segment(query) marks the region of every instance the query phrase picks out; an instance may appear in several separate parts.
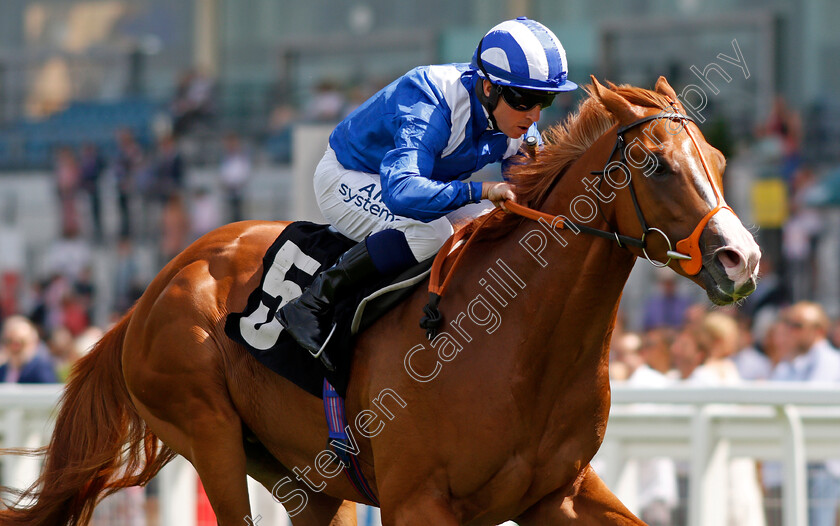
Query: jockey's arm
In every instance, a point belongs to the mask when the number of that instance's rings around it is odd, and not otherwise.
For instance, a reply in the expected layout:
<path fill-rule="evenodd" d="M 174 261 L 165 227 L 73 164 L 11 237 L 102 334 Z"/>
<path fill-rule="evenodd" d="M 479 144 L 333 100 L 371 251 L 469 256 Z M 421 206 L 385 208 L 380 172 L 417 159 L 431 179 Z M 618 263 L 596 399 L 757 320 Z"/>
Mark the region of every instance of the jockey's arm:
<path fill-rule="evenodd" d="M 398 161 L 389 166 L 387 173 L 383 169 L 381 178 L 383 193 L 383 201 L 393 213 L 425 221 L 433 220 L 464 205 L 488 198 L 495 206 L 504 208 L 503 202 L 507 200 L 516 201 L 512 185 L 506 182 L 468 182 L 456 181 L 444 182 L 433 180 L 423 176 L 422 168 L 428 163 L 430 173 L 434 163 L 434 155 L 424 154 L 421 150 L 406 148 L 392 150 L 386 156 L 383 165 L 389 160 Z M 405 170 L 410 165 L 418 166 L 416 170 Z M 431 161 L 423 158 L 431 157 Z M 394 169 L 401 166 L 402 170 Z"/>
<path fill-rule="evenodd" d="M 395 138 L 395 147 L 385 155 L 380 166 L 383 201 L 393 213 L 423 221 L 431 221 L 470 203 L 479 202 L 483 196 L 483 188 L 481 183 L 455 180 L 446 182 L 431 179 L 436 159 L 445 146 L 448 139 L 448 129 L 444 132 L 438 131 L 444 126 L 435 126 L 407 115 L 402 117 L 403 122 L 399 129 Z"/>

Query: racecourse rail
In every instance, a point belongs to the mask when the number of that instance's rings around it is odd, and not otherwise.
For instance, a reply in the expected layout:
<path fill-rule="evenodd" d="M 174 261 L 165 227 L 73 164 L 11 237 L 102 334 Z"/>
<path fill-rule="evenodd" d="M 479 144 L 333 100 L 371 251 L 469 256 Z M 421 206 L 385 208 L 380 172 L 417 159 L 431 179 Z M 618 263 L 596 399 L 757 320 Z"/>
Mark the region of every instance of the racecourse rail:
<path fill-rule="evenodd" d="M 630 460 L 663 456 L 689 462 L 688 526 L 715 526 L 725 523 L 727 500 L 720 480 L 728 459 L 740 457 L 781 461 L 783 466 L 783 525 L 790 526 L 807 525 L 806 462 L 840 459 L 840 388 L 790 383 L 780 384 L 755 383 L 736 387 L 699 387 L 637 388 L 614 384 L 612 391 L 612 408 L 605 440 L 596 458 L 601 467 L 600 476 L 633 509 L 636 489 L 630 475 Z M 62 385 L 10 385 L 0 385 L 0 447 L 37 447 L 48 443 L 56 405 L 61 393 Z M 181 458 L 161 473 L 161 524 L 195 525 L 195 476 L 189 465 Z M 40 465 L 36 459 L 6 456 L 2 460 L 2 483 L 21 488 L 33 480 Z"/>

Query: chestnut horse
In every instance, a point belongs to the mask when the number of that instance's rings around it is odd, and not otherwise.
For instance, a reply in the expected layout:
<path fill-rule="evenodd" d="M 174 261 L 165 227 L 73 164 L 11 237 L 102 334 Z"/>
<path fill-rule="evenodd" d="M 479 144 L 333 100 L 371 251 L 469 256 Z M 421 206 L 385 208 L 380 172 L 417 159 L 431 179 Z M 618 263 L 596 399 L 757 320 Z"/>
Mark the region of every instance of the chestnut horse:
<path fill-rule="evenodd" d="M 589 464 L 604 436 L 610 404 L 608 349 L 621 293 L 637 257 L 648 257 L 697 282 L 715 304 L 731 303 L 753 291 L 760 252 L 752 237 L 723 201 L 721 190 L 725 158 L 705 141 L 696 125 L 681 116 L 673 89 L 660 77 L 655 92 L 626 86 L 603 87 L 594 79 L 587 98 L 568 121 L 547 133 L 547 143 L 536 159 L 514 168 L 518 201 L 553 216 L 569 218 L 560 230 L 512 214 L 496 213 L 465 251 L 441 304 L 446 329 L 430 343 L 417 323 L 429 295 L 421 288 L 357 338 L 346 400 L 350 427 L 363 473 L 379 500 L 384 525 L 493 525 L 512 519 L 523 525 L 641 524 L 602 483 Z M 0 511 L 2 525 L 50 526 L 87 523 L 99 498 L 124 486 L 146 483 L 176 453 L 186 457 L 197 469 L 220 525 L 251 525 L 246 473 L 263 483 L 291 511 L 293 525 L 355 525 L 354 502 L 365 501 L 339 472 L 333 453 L 324 451 L 327 433 L 322 402 L 260 365 L 245 349 L 229 340 L 223 330 L 227 314 L 240 311 L 260 278 L 262 257 L 286 223 L 249 221 L 227 225 L 198 240 L 164 267 L 132 310 L 77 364 L 64 394 L 40 479 L 23 495 L 31 505 Z M 602 172 L 609 161 L 631 163 Z M 645 165 L 636 162 L 642 150 L 650 153 Z"/>

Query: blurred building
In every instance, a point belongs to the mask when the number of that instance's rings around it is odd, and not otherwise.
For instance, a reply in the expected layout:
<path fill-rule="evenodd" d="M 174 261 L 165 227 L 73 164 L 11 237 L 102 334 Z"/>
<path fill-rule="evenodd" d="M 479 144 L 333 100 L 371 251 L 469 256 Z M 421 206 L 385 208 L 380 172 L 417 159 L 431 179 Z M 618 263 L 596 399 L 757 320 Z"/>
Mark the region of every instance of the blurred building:
<path fill-rule="evenodd" d="M 284 0 L 15 0 L 2 3 L 0 21 L 0 168 L 44 166 L 55 143 L 65 139 L 92 140 L 107 150 L 113 146 L 113 121 L 124 120 L 143 138 L 150 132 L 156 112 L 165 112 L 185 72 L 191 70 L 215 79 L 215 125 L 249 135 L 271 135 L 270 115 L 282 107 L 303 108 L 319 84 L 329 80 L 361 98 L 418 64 L 468 60 L 483 32 L 502 19 L 527 14 L 553 28 L 566 47 L 573 81 L 586 82 L 590 73 L 611 80 L 649 86 L 664 73 L 679 92 L 692 84 L 704 90 L 703 120 L 737 138 L 768 114 L 774 94 L 782 93 L 792 105 L 804 110 L 815 141 L 808 143 L 816 155 L 837 155 L 830 139 L 838 135 L 838 111 L 831 95 L 840 92 L 840 36 L 832 26 L 840 17 L 840 4 L 830 0 L 711 0 L 633 0 L 624 2 L 601 0 L 428 0 L 422 3 L 385 0 L 288 2 Z M 743 55 L 745 68 L 721 61 L 720 54 L 737 59 L 734 41 Z M 730 80 L 721 75 L 712 64 L 721 66 Z M 69 132 L 81 126 L 84 137 Z M 697 91 L 685 94 L 700 101 Z"/>

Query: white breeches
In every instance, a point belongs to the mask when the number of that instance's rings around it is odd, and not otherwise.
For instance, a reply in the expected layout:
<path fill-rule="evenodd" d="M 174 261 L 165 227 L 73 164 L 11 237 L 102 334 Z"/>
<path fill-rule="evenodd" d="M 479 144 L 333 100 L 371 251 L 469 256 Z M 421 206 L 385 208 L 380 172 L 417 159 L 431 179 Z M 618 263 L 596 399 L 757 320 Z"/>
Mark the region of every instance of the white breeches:
<path fill-rule="evenodd" d="M 434 256 L 453 232 L 452 222 L 465 216 L 477 217 L 493 208 L 493 204 L 487 200 L 469 205 L 428 223 L 393 214 L 381 200 L 381 187 L 379 175 L 345 169 L 338 161 L 333 150 L 328 148 L 316 169 L 314 179 L 316 201 L 325 218 L 342 234 L 356 241 L 362 241 L 367 235 L 386 229 L 395 229 L 403 232 L 413 255 L 420 262 Z"/>

